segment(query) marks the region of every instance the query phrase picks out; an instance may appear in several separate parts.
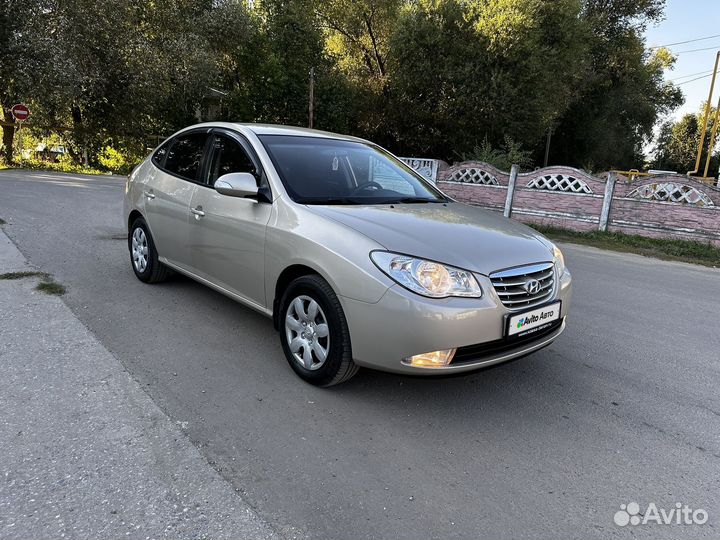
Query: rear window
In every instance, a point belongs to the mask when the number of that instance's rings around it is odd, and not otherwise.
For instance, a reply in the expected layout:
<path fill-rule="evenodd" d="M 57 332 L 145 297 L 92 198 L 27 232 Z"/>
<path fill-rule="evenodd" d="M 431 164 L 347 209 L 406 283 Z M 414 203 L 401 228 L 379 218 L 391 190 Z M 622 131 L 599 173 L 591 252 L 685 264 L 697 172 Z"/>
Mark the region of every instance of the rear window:
<path fill-rule="evenodd" d="M 178 136 L 174 139 L 167 153 L 164 167 L 167 171 L 192 181 L 197 181 L 199 178 L 203 155 L 208 135 L 209 134 L 196 132 Z"/>

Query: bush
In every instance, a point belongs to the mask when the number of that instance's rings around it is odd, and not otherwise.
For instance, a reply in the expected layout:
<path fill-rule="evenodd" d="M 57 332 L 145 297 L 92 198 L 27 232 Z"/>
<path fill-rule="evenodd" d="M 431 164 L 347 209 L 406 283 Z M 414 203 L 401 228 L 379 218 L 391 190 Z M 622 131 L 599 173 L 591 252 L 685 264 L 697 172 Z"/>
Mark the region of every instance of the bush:
<path fill-rule="evenodd" d="M 34 170 L 49 170 L 59 172 L 73 173 L 90 174 L 104 174 L 103 172 L 97 169 L 74 163 L 69 157 L 63 157 L 57 162 L 46 161 L 35 158 L 25 159 L 19 162 L 19 167 Z"/>
<path fill-rule="evenodd" d="M 147 154 L 147 141 L 141 138 L 133 137 L 107 137 L 100 146 L 100 150 L 91 157 L 91 163 L 102 169 L 116 174 L 125 175 L 130 174 L 134 167 L 144 160 Z"/>
<path fill-rule="evenodd" d="M 110 146 L 104 146 L 98 154 L 97 157 L 98 164 L 103 168 L 118 174 L 128 174 L 131 168 L 125 155 L 116 149 Z"/>
<path fill-rule="evenodd" d="M 484 139 L 481 145 L 475 146 L 471 152 L 460 154 L 461 161 L 478 161 L 490 164 L 503 171 L 509 171 L 513 164 L 518 165 L 521 170 L 527 170 L 532 168 L 533 164 L 530 151 L 522 150 L 521 144 L 517 143 L 511 138 L 506 135 L 504 144 L 498 149 L 494 149 L 487 138 Z"/>

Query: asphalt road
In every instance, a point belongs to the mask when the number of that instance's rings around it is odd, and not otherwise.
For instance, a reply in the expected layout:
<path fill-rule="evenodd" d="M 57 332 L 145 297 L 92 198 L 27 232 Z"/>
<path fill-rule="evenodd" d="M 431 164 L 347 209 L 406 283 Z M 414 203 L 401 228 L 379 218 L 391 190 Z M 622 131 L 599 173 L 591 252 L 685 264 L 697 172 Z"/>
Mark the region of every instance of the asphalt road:
<path fill-rule="evenodd" d="M 497 538 L 718 537 L 720 518 L 720 334 L 718 330 L 720 271 L 565 245 L 566 261 L 575 278 L 574 303 L 567 331 L 554 345 L 524 360 L 462 378 L 420 379 L 363 371 L 346 385 L 321 390 L 301 382 L 287 366 L 271 321 L 184 277 L 155 287 L 138 282 L 131 271 L 121 214 L 122 178 L 0 171 L 0 216 L 10 223 L 3 228 L 29 260 L 69 287 L 65 302 L 174 421 L 187 422 L 187 435 L 207 459 L 277 531 L 299 531 L 316 538 Z M 619 527 L 612 522 L 614 513 L 631 501 L 672 509 L 677 501 L 709 512 L 706 525 L 647 525 Z"/>

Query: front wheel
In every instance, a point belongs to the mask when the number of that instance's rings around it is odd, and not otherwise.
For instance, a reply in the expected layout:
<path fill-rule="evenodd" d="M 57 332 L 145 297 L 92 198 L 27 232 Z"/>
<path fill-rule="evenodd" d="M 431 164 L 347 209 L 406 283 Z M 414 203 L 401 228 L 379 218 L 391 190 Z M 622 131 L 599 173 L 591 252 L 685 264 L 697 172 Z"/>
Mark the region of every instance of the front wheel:
<path fill-rule="evenodd" d="M 318 275 L 308 275 L 294 280 L 286 289 L 281 299 L 279 311 L 279 323 L 281 343 L 287 359 L 292 369 L 307 382 L 319 386 L 330 386 L 347 381 L 358 372 L 358 366 L 353 362 L 348 325 L 338 298 L 328 283 Z"/>

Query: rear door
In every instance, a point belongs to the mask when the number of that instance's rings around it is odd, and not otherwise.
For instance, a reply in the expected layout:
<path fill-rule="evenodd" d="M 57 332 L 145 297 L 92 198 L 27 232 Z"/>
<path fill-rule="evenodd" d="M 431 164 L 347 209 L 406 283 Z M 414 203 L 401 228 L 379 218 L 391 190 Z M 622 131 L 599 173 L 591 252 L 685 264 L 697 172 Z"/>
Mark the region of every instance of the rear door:
<path fill-rule="evenodd" d="M 191 263 L 191 258 L 189 249 L 190 239 L 189 227 L 191 222 L 190 205 L 192 197 L 202 177 L 205 153 L 209 138 L 209 129 L 204 129 L 181 133 L 170 141 L 167 147 L 162 147 L 158 152 L 163 154 L 154 162 L 158 169 L 156 176 L 145 186 L 144 196 L 146 217 L 160 257 L 176 265 L 188 269 Z"/>
<path fill-rule="evenodd" d="M 193 194 L 189 209 L 193 215 L 190 234 L 193 272 L 219 286 L 261 307 L 265 307 L 264 274 L 265 230 L 270 217 L 272 206 L 268 199 L 271 195 L 258 159 L 249 143 L 240 135 L 232 131 L 215 129 L 211 134 L 205 180 Z M 257 200 L 222 195 L 214 190 L 214 183 L 220 176 L 234 172 L 248 172 L 255 176 L 265 195 Z"/>

